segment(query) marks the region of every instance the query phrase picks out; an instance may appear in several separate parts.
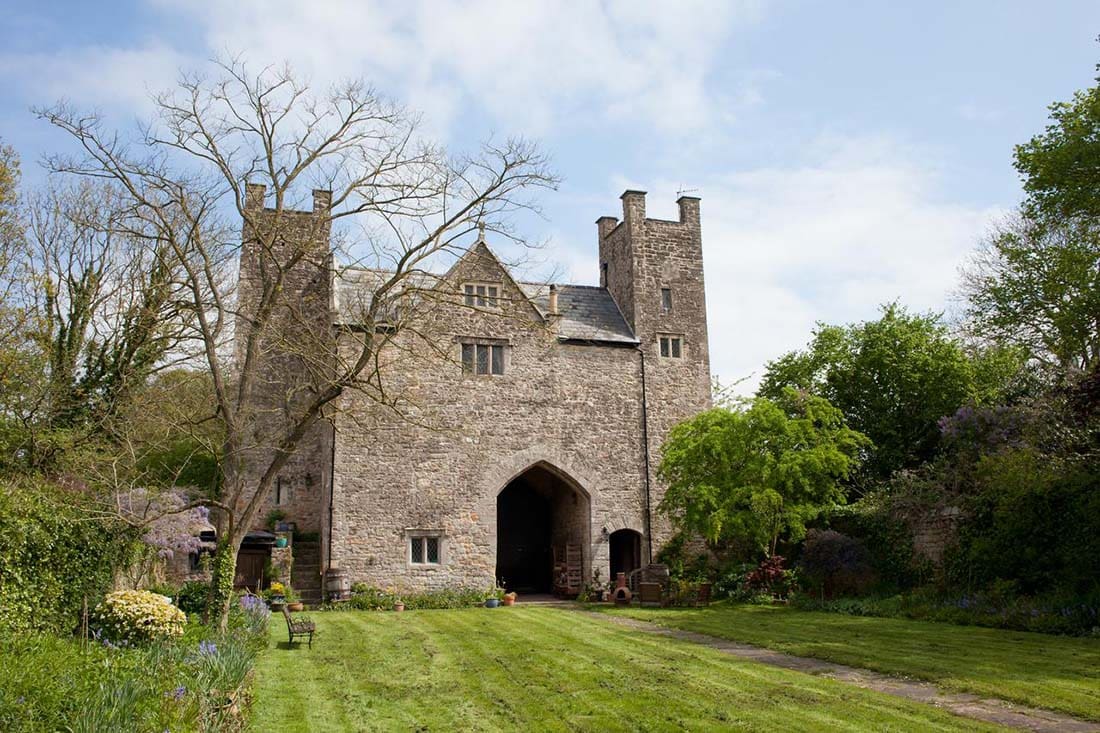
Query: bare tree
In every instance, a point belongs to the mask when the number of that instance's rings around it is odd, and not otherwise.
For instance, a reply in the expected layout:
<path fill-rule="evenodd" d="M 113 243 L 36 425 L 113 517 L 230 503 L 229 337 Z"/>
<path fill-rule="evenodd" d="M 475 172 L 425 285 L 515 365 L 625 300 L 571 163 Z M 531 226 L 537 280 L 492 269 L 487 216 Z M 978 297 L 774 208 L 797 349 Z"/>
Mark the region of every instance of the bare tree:
<path fill-rule="evenodd" d="M 1023 350 L 1028 357 L 1058 376 L 1088 371 L 1100 363 L 1100 231 L 1092 221 L 1083 219 L 1041 223 L 1016 213 L 1000 222 L 963 269 L 961 293 L 965 301 L 966 328 L 977 340 L 1010 345 Z"/>
<path fill-rule="evenodd" d="M 176 280 L 189 331 L 177 348 L 182 355 L 191 345 L 212 378 L 215 417 L 224 424 L 226 477 L 219 496 L 193 502 L 219 509 L 224 522 L 212 586 L 224 624 L 238 549 L 272 490 L 275 479 L 347 390 L 360 390 L 372 400 L 388 400 L 381 379 L 384 348 L 406 324 L 432 321 L 406 316 L 408 309 L 427 309 L 436 297 L 437 270 L 483 225 L 522 244 L 507 225 L 511 214 L 534 206 L 527 192 L 557 184 L 544 158 L 532 144 L 518 139 L 484 144 L 475 156 L 455 156 L 419 138 L 418 119 L 360 82 L 348 82 L 318 94 L 284 68 L 251 73 L 241 61 L 218 63 L 215 77 L 184 75 L 174 92 L 156 97 L 158 116 L 131 145 L 94 115 L 84 116 L 64 105 L 39 111 L 39 115 L 74 137 L 83 155 L 52 160 L 53 170 L 111 180 L 131 201 L 130 212 L 143 220 L 149 246 L 166 246 L 180 265 Z M 300 297 L 299 278 L 331 270 L 330 230 L 339 242 L 355 237 L 355 246 L 343 248 L 360 265 L 369 265 L 376 279 L 360 308 L 356 337 L 339 347 L 329 322 Z M 315 192 L 307 217 L 300 211 L 307 187 Z M 241 291 L 236 293 L 233 274 L 241 259 Z M 243 220 L 240 240 L 227 221 Z M 433 331 L 424 327 L 423 340 L 430 343 Z M 272 383 L 284 391 L 274 400 Z"/>

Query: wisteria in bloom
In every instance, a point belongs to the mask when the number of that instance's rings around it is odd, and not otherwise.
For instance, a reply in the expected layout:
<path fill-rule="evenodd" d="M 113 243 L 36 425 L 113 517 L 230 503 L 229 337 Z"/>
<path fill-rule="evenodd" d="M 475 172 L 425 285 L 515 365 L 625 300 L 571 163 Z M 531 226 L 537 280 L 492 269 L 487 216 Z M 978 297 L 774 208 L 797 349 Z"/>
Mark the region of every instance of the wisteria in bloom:
<path fill-rule="evenodd" d="M 169 560 L 177 553 L 187 554 L 196 553 L 203 549 L 213 549 L 213 543 L 204 543 L 199 536 L 202 531 L 210 527 L 208 507 L 197 507 L 182 511 L 176 511 L 187 505 L 188 498 L 180 491 L 154 493 L 144 489 L 136 489 L 119 498 L 120 506 L 127 517 L 134 521 L 152 520 L 147 526 L 142 540 L 155 550 L 159 558 Z"/>
<path fill-rule="evenodd" d="M 1008 406 L 1000 406 L 976 408 L 969 406 L 960 407 L 953 415 L 941 417 L 937 424 L 944 439 L 959 446 L 968 446 L 983 452 L 992 452 L 1003 448 L 1020 447 L 1023 443 L 1024 418 L 1020 411 Z"/>

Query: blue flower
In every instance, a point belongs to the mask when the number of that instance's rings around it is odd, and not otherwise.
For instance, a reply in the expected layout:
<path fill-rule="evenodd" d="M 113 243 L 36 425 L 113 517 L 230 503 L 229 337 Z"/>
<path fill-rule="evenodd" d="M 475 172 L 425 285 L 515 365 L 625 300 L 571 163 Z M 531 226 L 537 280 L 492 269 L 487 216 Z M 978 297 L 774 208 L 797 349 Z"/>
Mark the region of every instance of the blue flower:
<path fill-rule="evenodd" d="M 215 643 L 209 640 L 205 640 L 200 642 L 198 649 L 200 655 L 205 656 L 217 656 L 217 648 Z"/>

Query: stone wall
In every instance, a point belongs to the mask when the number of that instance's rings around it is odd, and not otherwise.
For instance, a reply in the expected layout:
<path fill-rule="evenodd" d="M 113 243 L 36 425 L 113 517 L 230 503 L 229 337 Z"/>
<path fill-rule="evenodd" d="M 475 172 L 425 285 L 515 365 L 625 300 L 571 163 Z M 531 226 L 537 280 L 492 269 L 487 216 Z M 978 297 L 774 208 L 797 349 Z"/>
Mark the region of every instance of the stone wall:
<path fill-rule="evenodd" d="M 645 192 L 628 191 L 623 194 L 623 223 L 605 216 L 598 221 L 601 262 L 606 262 L 606 284 L 636 334 L 645 355 L 648 431 L 654 555 L 671 536 L 671 526 L 657 509 L 665 489 L 656 474 L 661 458 L 661 446 L 674 425 L 712 406 L 699 199 L 687 196 L 679 198 L 679 222 L 646 218 Z M 661 357 L 658 338 L 663 334 L 683 337 L 683 358 Z M 661 303 L 661 288 L 671 289 L 672 309 L 666 312 Z"/>
<path fill-rule="evenodd" d="M 237 459 L 227 455 L 227 481 L 255 487 L 270 461 L 274 447 L 297 418 L 314 387 L 325 382 L 333 351 L 331 306 L 330 192 L 315 190 L 313 211 L 278 210 L 264 207 L 265 186 L 247 185 L 238 293 L 239 313 L 235 328 L 235 356 L 239 371 L 248 357 L 256 365 L 254 389 L 256 412 L 242 416 L 252 424 L 248 440 Z M 302 531 L 320 531 L 327 516 L 331 428 L 322 423 L 309 432 L 277 478 L 252 527 L 263 528 L 268 513 L 278 508 Z M 281 290 L 267 329 L 253 347 L 250 357 L 246 352 L 247 337 L 264 287 L 274 282 L 276 270 L 293 258 L 299 260 L 282 274 Z M 252 494 L 246 493 L 237 509 L 241 509 Z M 276 505 L 277 493 L 283 502 Z"/>
<path fill-rule="evenodd" d="M 664 490 L 656 475 L 661 445 L 673 425 L 710 406 L 710 382 L 698 199 L 681 197 L 679 222 L 646 219 L 644 192 L 623 194 L 623 222 L 608 216 L 597 221 L 602 281 L 636 334 L 640 345 L 559 340 L 554 317 L 538 311 L 483 242 L 476 245 L 438 284 L 438 297 L 415 297 L 397 310 L 416 327 L 374 334 L 387 343 L 380 352 L 382 380 L 347 390 L 324 423 L 313 429 L 279 477 L 287 518 L 303 530 L 321 530 L 323 566 L 346 569 L 354 581 L 414 588 L 489 584 L 495 577 L 497 495 L 513 479 L 536 465 L 574 492 L 583 511 L 559 515 L 553 536 L 581 538 L 587 577 L 595 567 L 609 578 L 607 535 L 622 528 L 641 532 L 643 562 L 648 560 L 649 531 L 655 553 L 671 533 L 657 509 Z M 297 253 L 305 256 L 285 274 L 283 304 L 252 357 L 261 363 L 259 412 L 253 416 L 252 441 L 228 470 L 229 480 L 254 484 L 269 459 L 273 445 L 330 366 L 332 348 L 351 358 L 365 334 L 352 328 L 333 329 L 329 194 L 315 191 L 313 212 L 265 209 L 263 187 L 249 186 L 242 249 L 240 297 L 245 317 L 264 283 L 263 268 Z M 466 375 L 460 361 L 463 339 L 506 346 L 504 375 Z M 417 530 L 443 535 L 442 565 L 410 564 L 407 537 Z M 500 283 L 499 309 L 470 309 L 458 297 L 463 282 Z M 683 338 L 683 358 L 661 357 L 658 344 L 660 333 Z M 249 319 L 237 322 L 237 360 L 242 364 Z M 274 490 L 256 520 L 259 526 L 274 507 Z M 672 311 L 661 308 L 663 287 L 672 289 Z"/>
<path fill-rule="evenodd" d="M 601 260 L 607 262 L 606 283 L 641 341 L 640 347 L 558 341 L 552 318 L 545 319 L 523 296 L 485 245 L 474 248 L 446 278 L 456 292 L 467 281 L 499 282 L 503 286 L 501 311 L 486 314 L 451 303 L 436 304 L 416 334 L 400 333 L 384 352 L 384 385 L 393 405 L 381 406 L 374 395 L 349 390 L 336 412 L 331 565 L 347 570 L 354 581 L 418 588 L 487 584 L 494 580 L 496 547 L 496 496 L 512 478 L 540 464 L 583 492 L 590 505 L 590 524 L 585 529 L 585 575 L 598 566 L 604 579 L 609 576 L 607 534 L 625 527 L 646 534 L 647 483 L 642 398 L 644 352 L 650 458 L 649 490 L 654 518 L 663 490 L 656 477 L 660 446 L 672 425 L 710 405 L 710 382 L 697 199 L 681 199 L 681 222 L 664 222 L 644 218 L 644 194 L 624 194 L 625 223 L 606 217 L 599 222 Z M 504 376 L 464 375 L 460 360 L 462 338 L 491 339 L 508 347 Z M 444 563 L 438 567 L 409 564 L 406 542 L 408 531 L 442 530 Z M 656 334 L 668 332 L 684 337 L 685 358 L 660 358 Z M 660 287 L 673 287 L 674 307 L 670 313 L 660 312 Z M 362 336 L 348 332 L 341 337 L 341 349 L 350 356 Z M 655 552 L 670 533 L 667 523 L 654 523 Z M 440 345 L 450 358 L 432 353 Z"/>

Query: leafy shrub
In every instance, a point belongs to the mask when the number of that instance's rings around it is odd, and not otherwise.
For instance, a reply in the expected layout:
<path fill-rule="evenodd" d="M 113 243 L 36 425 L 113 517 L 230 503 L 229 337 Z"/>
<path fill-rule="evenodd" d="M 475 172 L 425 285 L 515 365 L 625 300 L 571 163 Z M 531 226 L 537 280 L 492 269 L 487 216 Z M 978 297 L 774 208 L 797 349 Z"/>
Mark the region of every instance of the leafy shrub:
<path fill-rule="evenodd" d="M 10 668 L 0 678 L 0 730 L 15 733 L 66 730 L 74 733 L 125 730 L 195 730 L 213 733 L 243 729 L 248 700 L 247 689 L 257 653 L 268 644 L 267 621 L 270 615 L 262 601 L 244 599 L 231 608 L 228 631 L 223 634 L 196 623 L 188 624 L 182 636 L 165 638 L 135 647 L 120 647 L 37 633 L 0 635 L 0 656 Z"/>
<path fill-rule="evenodd" d="M 806 610 L 818 610 L 862 616 L 895 617 L 1043 633 L 1082 636 L 1100 636 L 1100 593 L 1087 597 L 1062 596 L 1020 597 L 1004 586 L 981 593 L 960 595 L 944 593 L 931 588 L 885 597 L 818 599 L 802 595 L 797 601 L 798 606 Z"/>
<path fill-rule="evenodd" d="M 401 593 L 393 589 L 382 590 L 360 582 L 352 585 L 352 595 L 349 601 L 334 607 L 362 610 L 390 610 L 399 599 L 403 602 L 408 610 L 441 609 L 463 608 L 480 605 L 492 593 L 494 597 L 503 596 L 503 589 L 488 591 L 484 589 L 459 587 L 419 592 Z"/>
<path fill-rule="evenodd" d="M 980 490 L 965 502 L 965 518 L 959 528 L 958 543 L 947 556 L 947 577 L 954 587 L 970 590 L 986 588 L 996 581 L 1013 581 L 1024 595 L 1059 593 L 1085 597 L 1100 591 L 1100 475 L 1085 461 L 1058 461 L 1023 448 L 984 457 L 976 466 Z"/>
<path fill-rule="evenodd" d="M 810 530 L 802 548 L 801 566 L 805 578 L 825 597 L 831 598 L 840 595 L 862 595 L 873 585 L 875 579 L 865 546 L 857 540 L 833 530 Z"/>
<path fill-rule="evenodd" d="M 786 597 L 793 588 L 795 579 L 794 574 L 785 568 L 785 557 L 774 555 L 761 561 L 758 566 L 745 576 L 745 586 L 751 590 L 770 594 L 775 597 Z"/>
<path fill-rule="evenodd" d="M 854 538 L 863 544 L 880 589 L 893 591 L 917 587 L 933 577 L 932 567 L 927 559 L 914 553 L 912 533 L 905 523 L 895 513 L 894 504 L 908 500 L 921 489 L 912 485 L 922 479 L 911 472 L 898 472 L 886 491 L 872 493 L 853 505 L 835 508 L 827 515 L 827 523 L 830 528 Z M 929 507 L 934 500 L 917 499 L 920 505 Z"/>
<path fill-rule="evenodd" d="M 137 535 L 122 523 L 91 518 L 88 503 L 78 494 L 45 484 L 25 481 L 18 484 L 0 482 L 0 595 L 0 633 L 32 630 L 69 631 L 77 626 L 85 599 L 92 608 L 110 587 L 115 570 L 126 565 L 138 544 Z"/>
<path fill-rule="evenodd" d="M 739 602 L 770 602 L 772 598 L 771 594 L 756 588 L 750 587 L 746 580 L 756 569 L 758 565 L 750 563 L 739 563 L 729 566 L 719 573 L 714 589 L 716 598 L 725 598 Z"/>
<path fill-rule="evenodd" d="M 713 574 L 710 557 L 707 553 L 698 551 L 701 545 L 697 543 L 690 543 L 684 532 L 678 532 L 658 551 L 657 562 L 665 565 L 668 569 L 670 578 L 674 580 L 701 581 L 709 579 Z"/>
<path fill-rule="evenodd" d="M 103 637 L 113 642 L 136 643 L 181 636 L 187 619 L 182 611 L 170 603 L 168 598 L 148 591 L 119 591 L 108 594 L 95 610 L 95 624 Z"/>
<path fill-rule="evenodd" d="M 205 614 L 209 597 L 210 587 L 208 582 L 198 581 L 189 581 L 184 583 L 175 596 L 176 605 L 185 613 L 201 615 Z"/>

